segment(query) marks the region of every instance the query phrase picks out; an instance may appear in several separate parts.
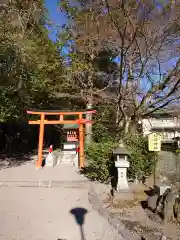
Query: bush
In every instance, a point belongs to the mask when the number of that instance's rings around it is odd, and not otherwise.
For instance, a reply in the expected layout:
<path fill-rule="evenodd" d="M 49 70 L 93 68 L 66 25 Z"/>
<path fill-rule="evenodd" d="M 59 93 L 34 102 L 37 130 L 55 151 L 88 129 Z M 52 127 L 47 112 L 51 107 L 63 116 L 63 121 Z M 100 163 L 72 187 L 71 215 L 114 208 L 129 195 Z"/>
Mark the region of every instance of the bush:
<path fill-rule="evenodd" d="M 107 140 L 110 141 L 112 140 L 109 140 L 109 134 L 108 130 L 104 125 L 99 122 L 96 122 L 93 126 L 93 141 L 97 143 L 97 142 L 99 143 L 103 142 Z"/>
<path fill-rule="evenodd" d="M 102 182 L 107 182 L 116 178 L 117 170 L 114 166 L 114 159 L 112 155 L 112 151 L 119 146 L 119 141 L 113 139 L 108 131 L 107 127 L 100 122 L 97 121 L 93 126 L 93 142 L 86 150 L 86 156 L 88 161 L 88 166 L 85 170 L 84 173 L 88 178 L 92 180 L 96 180 Z M 151 174 L 153 169 L 154 161 L 154 153 L 148 151 L 148 141 L 147 137 L 142 137 L 144 136 L 138 134 L 134 134 L 123 139 L 124 145 L 128 148 L 130 152 L 129 157 L 130 166 L 128 170 L 128 177 L 134 179 L 137 177 L 140 180 L 142 180 Z"/>
<path fill-rule="evenodd" d="M 124 139 L 124 141 L 127 147 L 130 151 L 129 162 L 130 162 L 130 166 L 128 170 L 128 177 L 135 179 L 136 177 L 140 180 L 147 177 L 147 176 L 151 175 L 151 174 L 153 170 L 155 155 L 156 153 L 148 151 L 148 141 L 147 137 L 144 137 L 140 135 L 131 135 L 133 136 Z"/>
<path fill-rule="evenodd" d="M 118 146 L 118 144 L 114 141 L 110 139 L 108 139 L 108 140 L 100 142 L 95 143 L 95 142 L 90 145 L 86 150 L 86 156 L 88 160 L 88 166 L 86 169 L 85 174 L 88 178 L 92 180 L 96 180 L 102 182 L 106 182 L 110 181 L 110 173 L 112 166 L 114 163 L 114 161 L 112 157 L 112 150 Z"/>
<path fill-rule="evenodd" d="M 118 141 L 103 138 L 104 140 L 101 139 L 101 142 L 95 142 L 90 146 L 86 149 L 86 156 L 88 160 L 88 166 L 84 172 L 87 177 L 92 180 L 96 180 L 102 182 L 109 182 L 113 177 L 116 178 L 116 176 L 112 176 L 112 170 L 114 167 L 114 159 L 112 155 L 113 149 L 117 148 L 119 144 Z M 130 163 L 130 166 L 128 170 L 128 177 L 132 179 L 139 178 L 137 179 L 142 180 L 151 175 L 153 169 L 155 152 L 148 152 L 148 141 L 147 137 L 144 137 L 140 135 L 133 135 L 130 137 L 123 139 L 124 143 L 129 150 L 130 154 L 128 159 Z"/>

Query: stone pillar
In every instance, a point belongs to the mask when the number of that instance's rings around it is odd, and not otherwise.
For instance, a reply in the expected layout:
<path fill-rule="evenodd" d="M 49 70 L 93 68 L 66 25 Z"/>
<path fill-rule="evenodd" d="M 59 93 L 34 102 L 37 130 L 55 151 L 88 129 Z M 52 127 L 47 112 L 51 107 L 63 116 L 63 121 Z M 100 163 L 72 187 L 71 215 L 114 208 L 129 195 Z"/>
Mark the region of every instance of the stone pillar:
<path fill-rule="evenodd" d="M 74 160 L 74 165 L 77 170 L 79 167 L 79 153 L 76 153 Z"/>
<path fill-rule="evenodd" d="M 45 162 L 45 166 L 47 167 L 54 167 L 56 165 L 57 161 L 57 157 L 54 153 L 53 151 L 51 154 L 50 152 L 46 158 Z"/>
<path fill-rule="evenodd" d="M 86 123 L 85 126 L 85 144 L 86 146 L 90 145 L 90 144 L 92 141 L 92 123 Z M 92 110 L 92 99 L 89 99 L 88 104 L 87 102 L 86 109 L 88 110 Z M 87 113 L 86 115 L 86 119 L 91 121 L 92 119 L 92 113 Z"/>
<path fill-rule="evenodd" d="M 129 189 L 127 178 L 127 169 L 129 166 L 129 162 L 127 160 L 127 156 L 124 156 L 126 157 L 120 159 L 118 154 L 117 158 L 117 162 L 116 160 L 115 165 L 117 167 L 118 173 L 118 177 L 117 190 L 118 192 L 122 190 L 122 191 L 126 190 L 130 190 Z"/>

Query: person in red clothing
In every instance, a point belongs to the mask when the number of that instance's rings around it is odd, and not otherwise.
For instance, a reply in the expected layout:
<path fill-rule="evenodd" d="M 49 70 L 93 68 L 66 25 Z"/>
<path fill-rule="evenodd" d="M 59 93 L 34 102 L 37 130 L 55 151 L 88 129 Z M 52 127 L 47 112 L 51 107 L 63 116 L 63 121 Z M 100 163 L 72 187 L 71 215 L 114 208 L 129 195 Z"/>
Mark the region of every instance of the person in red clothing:
<path fill-rule="evenodd" d="M 54 152 L 53 151 L 53 145 L 50 145 L 49 152 L 50 153 Z"/>

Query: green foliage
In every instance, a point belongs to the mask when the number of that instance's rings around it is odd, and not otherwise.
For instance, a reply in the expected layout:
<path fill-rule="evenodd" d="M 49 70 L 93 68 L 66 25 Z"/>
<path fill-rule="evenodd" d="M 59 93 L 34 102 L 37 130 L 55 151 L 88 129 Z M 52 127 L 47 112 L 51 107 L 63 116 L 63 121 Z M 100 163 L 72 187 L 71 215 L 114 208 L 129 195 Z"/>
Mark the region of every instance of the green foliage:
<path fill-rule="evenodd" d="M 88 163 L 88 167 L 86 168 L 84 173 L 88 178 L 92 180 L 96 180 L 102 182 L 106 182 L 110 181 L 113 176 L 112 175 L 112 169 L 114 169 L 114 159 L 112 155 L 112 150 L 118 146 L 118 142 L 113 136 L 109 130 L 109 113 L 110 109 L 105 106 L 101 105 L 101 108 L 97 107 L 98 113 L 96 116 L 96 121 L 94 125 L 93 123 L 93 142 L 86 150 L 86 155 Z M 108 124 L 104 124 L 103 121 L 107 122 L 105 121 L 108 120 Z"/>
<path fill-rule="evenodd" d="M 92 180 L 96 180 L 102 182 L 109 181 L 110 179 L 110 171 L 112 167 L 114 161 L 113 160 L 111 157 L 112 155 L 112 151 L 116 146 L 117 148 L 117 143 L 114 141 L 110 139 L 103 142 L 94 143 L 86 149 L 86 156 L 88 160 L 88 166 L 85 172 L 85 174 L 88 178 Z"/>
<path fill-rule="evenodd" d="M 111 104 L 105 104 L 101 103 L 100 105 L 94 107 L 97 112 L 94 117 L 95 122 L 93 125 L 93 138 L 94 142 L 100 142 L 105 141 L 111 137 L 112 138 L 116 137 L 118 134 L 119 133 L 115 131 L 116 127 L 115 122 L 115 109 L 113 105 Z"/>
<path fill-rule="evenodd" d="M 26 1 L 20 0 L 21 1 L 14 0 L 2 6 L 0 10 L 0 22 L 2 26 L 0 36 L 0 75 L 1 79 L 0 88 L 0 121 L 6 121 L 12 119 L 24 118 L 26 114 L 25 109 L 29 107 L 40 108 L 49 106 L 52 98 L 51 93 L 53 93 L 60 81 L 62 73 L 62 61 L 57 46 L 50 41 L 48 36 L 48 32 L 45 27 L 46 15 L 44 10 L 43 1 L 39 0 Z"/>
<path fill-rule="evenodd" d="M 176 153 L 180 153 L 180 149 L 178 149 L 177 148 Z"/>
<path fill-rule="evenodd" d="M 154 165 L 155 153 L 153 152 L 149 152 L 148 149 L 148 141 L 147 137 L 144 137 L 140 135 L 133 135 L 129 137 L 124 139 L 124 141 L 126 145 L 130 151 L 129 162 L 130 162 L 130 166 L 128 170 L 128 174 L 130 178 L 136 178 L 136 177 L 141 180 L 145 177 L 149 176 L 152 172 L 153 166 Z"/>
<path fill-rule="evenodd" d="M 86 149 L 86 154 L 88 161 L 88 167 L 85 172 L 86 176 L 92 180 L 97 180 L 103 182 L 110 180 L 113 177 L 117 176 L 111 176 L 114 163 L 114 159 L 112 156 L 112 152 L 114 148 L 118 147 L 119 143 L 116 140 L 105 138 L 101 135 L 102 138 L 101 141 L 94 143 Z M 136 177 L 140 180 L 142 180 L 151 174 L 153 169 L 155 153 L 148 151 L 148 143 L 147 138 L 140 135 L 132 135 L 131 137 L 125 138 L 123 140 L 130 152 L 129 157 L 130 166 L 128 170 L 128 177 L 135 179 Z"/>
<path fill-rule="evenodd" d="M 93 140 L 96 142 L 102 142 L 106 141 L 109 137 L 108 131 L 107 127 L 102 124 L 103 123 L 98 122 L 94 124 L 93 127 Z"/>
<path fill-rule="evenodd" d="M 25 105 L 20 97 L 18 97 L 16 92 L 10 87 L 6 87 L 8 88 L 1 88 L 0 91 L 0 122 L 4 122 L 9 120 L 12 119 L 12 118 L 18 120 L 16 119 L 22 118 L 22 116 L 24 113 L 24 107 Z"/>

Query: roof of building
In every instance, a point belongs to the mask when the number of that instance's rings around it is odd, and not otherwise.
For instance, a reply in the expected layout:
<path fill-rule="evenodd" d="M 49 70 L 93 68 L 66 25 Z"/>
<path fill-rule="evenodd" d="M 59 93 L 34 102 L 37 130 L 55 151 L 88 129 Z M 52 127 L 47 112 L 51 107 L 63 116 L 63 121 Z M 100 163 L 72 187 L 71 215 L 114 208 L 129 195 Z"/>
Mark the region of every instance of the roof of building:
<path fill-rule="evenodd" d="M 27 109 L 27 111 L 40 112 L 49 112 L 54 113 L 65 112 L 69 113 L 67 112 L 85 112 L 89 110 L 81 110 L 83 109 L 79 110 L 75 110 L 63 109 Z"/>
<path fill-rule="evenodd" d="M 65 129 L 78 129 L 79 127 L 79 125 L 77 124 L 64 124 L 62 128 Z"/>
<path fill-rule="evenodd" d="M 178 109 L 158 109 L 160 110 L 156 110 L 156 111 L 149 114 L 149 116 L 147 116 L 147 118 L 152 117 L 158 117 L 162 116 L 162 117 L 164 116 L 169 117 L 173 117 L 180 116 L 180 110 Z M 149 112 L 153 111 L 153 109 L 150 109 Z"/>
<path fill-rule="evenodd" d="M 128 149 L 124 147 L 119 147 L 113 150 L 113 154 L 118 155 L 118 154 L 127 155 L 130 153 Z"/>

